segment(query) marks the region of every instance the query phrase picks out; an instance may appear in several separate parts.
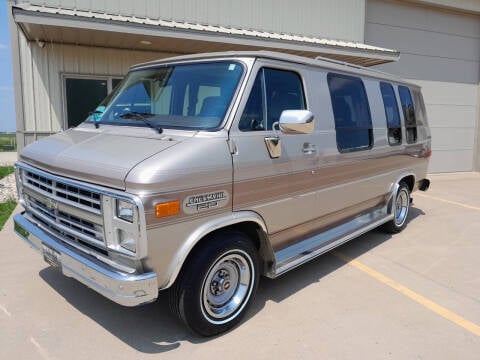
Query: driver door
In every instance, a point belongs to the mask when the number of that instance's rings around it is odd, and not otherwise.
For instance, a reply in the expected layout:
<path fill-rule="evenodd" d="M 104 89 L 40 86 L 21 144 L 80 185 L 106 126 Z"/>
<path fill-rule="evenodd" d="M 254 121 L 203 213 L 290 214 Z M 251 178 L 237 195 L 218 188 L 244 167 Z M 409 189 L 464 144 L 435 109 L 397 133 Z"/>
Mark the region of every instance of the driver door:
<path fill-rule="evenodd" d="M 298 110 L 307 109 L 307 105 L 302 77 L 299 72 L 274 64 L 257 64 L 247 86 L 247 95 L 243 101 L 230 133 L 230 137 L 235 144 L 237 152 L 233 155 L 234 177 L 233 210 L 252 210 L 262 216 L 267 226 L 269 234 L 281 233 L 300 230 L 296 226 L 314 218 L 315 196 L 314 185 L 313 175 L 318 167 L 318 156 L 315 132 L 311 134 L 298 134 L 290 135 L 282 134 L 274 124 L 278 121 L 283 110 Z M 269 151 L 269 145 L 275 147 L 275 139 L 279 139 L 275 151 Z M 275 247 L 281 244 L 271 244 Z"/>

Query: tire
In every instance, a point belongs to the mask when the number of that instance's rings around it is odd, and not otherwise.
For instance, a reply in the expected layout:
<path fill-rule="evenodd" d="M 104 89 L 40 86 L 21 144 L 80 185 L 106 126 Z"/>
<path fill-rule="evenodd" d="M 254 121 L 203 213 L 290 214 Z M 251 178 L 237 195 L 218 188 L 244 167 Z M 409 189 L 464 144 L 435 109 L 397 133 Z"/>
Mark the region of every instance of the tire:
<path fill-rule="evenodd" d="M 259 262 L 256 248 L 244 233 L 229 231 L 211 236 L 206 242 L 193 252 L 184 265 L 180 274 L 169 293 L 171 309 L 190 330 L 202 336 L 212 336 L 227 331 L 237 325 L 240 321 L 254 297 L 259 282 Z"/>
<path fill-rule="evenodd" d="M 394 200 L 394 218 L 388 222 L 383 225 L 383 230 L 389 233 L 398 233 L 406 227 L 407 221 L 410 205 L 410 190 L 408 186 L 405 182 L 401 181 L 399 184 L 399 187 Z"/>

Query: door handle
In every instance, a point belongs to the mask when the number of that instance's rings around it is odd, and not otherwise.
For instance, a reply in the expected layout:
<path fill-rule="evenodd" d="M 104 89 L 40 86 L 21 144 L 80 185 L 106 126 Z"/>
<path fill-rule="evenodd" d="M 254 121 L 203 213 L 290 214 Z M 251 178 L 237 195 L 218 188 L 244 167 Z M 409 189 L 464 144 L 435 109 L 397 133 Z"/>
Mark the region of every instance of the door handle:
<path fill-rule="evenodd" d="M 303 153 L 307 155 L 316 153 L 317 152 L 316 145 L 309 143 L 305 143 L 303 146 L 303 150 L 302 148 Z"/>

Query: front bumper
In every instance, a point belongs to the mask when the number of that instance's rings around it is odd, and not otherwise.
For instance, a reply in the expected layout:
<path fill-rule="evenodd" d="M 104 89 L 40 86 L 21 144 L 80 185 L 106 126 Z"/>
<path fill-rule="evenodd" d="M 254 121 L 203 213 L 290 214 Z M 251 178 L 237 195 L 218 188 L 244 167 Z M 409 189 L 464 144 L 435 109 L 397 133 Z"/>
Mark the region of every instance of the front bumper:
<path fill-rule="evenodd" d="M 14 225 L 16 234 L 30 244 L 32 247 L 41 252 L 44 245 L 55 251 L 59 254 L 58 259 L 62 272 L 65 276 L 74 278 L 109 299 L 119 304 L 126 306 L 134 306 L 154 301 L 158 296 L 158 284 L 156 274 L 152 272 L 136 275 L 121 273 L 93 259 L 86 258 L 84 254 L 64 245 L 28 220 L 23 214 L 18 214 L 14 216 Z"/>

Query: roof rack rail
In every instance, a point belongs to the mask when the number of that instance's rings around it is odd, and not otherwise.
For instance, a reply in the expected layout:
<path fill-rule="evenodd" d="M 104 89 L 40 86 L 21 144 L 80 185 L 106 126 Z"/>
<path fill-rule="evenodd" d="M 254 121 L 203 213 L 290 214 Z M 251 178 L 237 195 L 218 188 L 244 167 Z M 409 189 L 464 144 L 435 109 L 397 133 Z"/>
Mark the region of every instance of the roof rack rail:
<path fill-rule="evenodd" d="M 351 67 L 356 69 L 360 69 L 374 73 L 385 75 L 392 77 L 392 76 L 396 77 L 400 79 L 401 78 L 392 74 L 368 67 L 363 66 L 343 61 L 337 60 L 322 56 L 317 56 L 316 55 L 315 60 L 319 60 L 345 66 Z"/>

